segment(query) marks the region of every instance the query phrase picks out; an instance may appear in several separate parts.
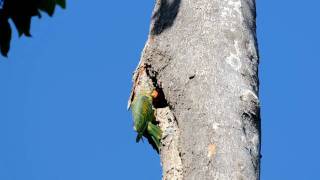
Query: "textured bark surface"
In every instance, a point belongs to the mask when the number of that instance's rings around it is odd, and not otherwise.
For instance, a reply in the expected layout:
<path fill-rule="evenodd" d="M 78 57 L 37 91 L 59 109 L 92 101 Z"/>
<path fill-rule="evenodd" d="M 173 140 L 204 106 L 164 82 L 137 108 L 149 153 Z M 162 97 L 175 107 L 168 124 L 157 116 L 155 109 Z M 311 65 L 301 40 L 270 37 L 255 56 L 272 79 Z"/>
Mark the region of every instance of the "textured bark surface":
<path fill-rule="evenodd" d="M 247 180 L 259 179 L 260 161 L 260 121 L 258 91 L 258 56 L 255 29 L 255 0 L 157 0 L 151 23 L 150 34 L 138 67 L 147 65 L 150 72 L 146 73 L 156 86 L 161 87 L 168 105 L 157 108 L 157 118 L 164 133 L 161 150 L 161 158 L 163 169 L 163 179 L 210 180 L 214 179 Z"/>

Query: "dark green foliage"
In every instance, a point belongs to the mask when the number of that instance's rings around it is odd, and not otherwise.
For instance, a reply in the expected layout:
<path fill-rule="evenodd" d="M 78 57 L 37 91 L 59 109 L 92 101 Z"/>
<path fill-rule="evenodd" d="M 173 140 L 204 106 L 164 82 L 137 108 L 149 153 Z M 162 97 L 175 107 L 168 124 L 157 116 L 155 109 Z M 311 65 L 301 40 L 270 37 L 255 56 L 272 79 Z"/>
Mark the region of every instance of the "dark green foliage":
<path fill-rule="evenodd" d="M 10 25 L 7 20 L 11 19 L 12 20 L 18 32 L 19 36 L 25 35 L 26 36 L 31 37 L 30 28 L 31 20 L 33 16 L 41 17 L 40 11 L 46 12 L 49 16 L 53 15 L 56 5 L 58 5 L 63 8 L 65 8 L 66 4 L 65 0 L 0 0 L 2 7 L 0 7 L 0 47 L 2 56 L 7 56 L 10 47 L 11 33 L 11 29 Z"/>
<path fill-rule="evenodd" d="M 7 52 L 8 52 L 10 47 L 11 31 L 10 24 L 8 23 L 8 19 L 3 19 L 5 18 L 0 17 L 0 46 L 1 54 L 4 54 L 2 55 L 7 56 Z M 0 15 L 1 17 L 1 13 Z"/>

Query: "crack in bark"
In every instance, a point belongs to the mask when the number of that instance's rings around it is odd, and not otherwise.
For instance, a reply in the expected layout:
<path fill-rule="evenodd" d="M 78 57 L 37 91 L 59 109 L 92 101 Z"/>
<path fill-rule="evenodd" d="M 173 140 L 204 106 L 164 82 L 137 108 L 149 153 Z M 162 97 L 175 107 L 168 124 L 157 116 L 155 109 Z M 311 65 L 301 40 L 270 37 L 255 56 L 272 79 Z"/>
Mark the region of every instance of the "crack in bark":
<path fill-rule="evenodd" d="M 148 77 L 152 80 L 154 86 L 158 92 L 158 97 L 154 100 L 153 104 L 156 110 L 156 118 L 163 133 L 161 143 L 160 153 L 161 157 L 161 163 L 163 167 L 163 175 L 162 180 L 183 180 L 183 169 L 181 155 L 179 145 L 179 140 L 180 132 L 176 118 L 171 110 L 169 105 L 166 99 L 163 91 L 161 85 L 161 83 L 157 80 L 158 72 L 154 70 L 149 63 L 146 67 L 146 73 Z"/>

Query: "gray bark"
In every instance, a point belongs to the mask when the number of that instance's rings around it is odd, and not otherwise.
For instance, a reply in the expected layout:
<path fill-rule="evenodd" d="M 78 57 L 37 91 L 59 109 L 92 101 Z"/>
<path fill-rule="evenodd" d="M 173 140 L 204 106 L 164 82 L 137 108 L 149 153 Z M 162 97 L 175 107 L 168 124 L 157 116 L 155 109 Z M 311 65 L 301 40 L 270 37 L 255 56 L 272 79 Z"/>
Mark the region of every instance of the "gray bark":
<path fill-rule="evenodd" d="M 135 82 L 141 76 L 146 76 L 152 80 L 154 86 L 160 87 L 163 91 L 166 103 L 161 107 L 157 107 L 157 118 L 163 131 L 162 147 L 160 152 L 163 169 L 163 179 L 210 180 L 214 179 L 223 180 L 254 180 L 259 179 L 260 163 L 260 121 L 258 91 L 258 57 L 255 24 L 255 0 L 157 0 L 152 19 L 149 37 L 142 54 L 138 68 L 144 67 L 142 75 L 135 73 Z M 140 83 L 135 83 L 133 93 Z"/>

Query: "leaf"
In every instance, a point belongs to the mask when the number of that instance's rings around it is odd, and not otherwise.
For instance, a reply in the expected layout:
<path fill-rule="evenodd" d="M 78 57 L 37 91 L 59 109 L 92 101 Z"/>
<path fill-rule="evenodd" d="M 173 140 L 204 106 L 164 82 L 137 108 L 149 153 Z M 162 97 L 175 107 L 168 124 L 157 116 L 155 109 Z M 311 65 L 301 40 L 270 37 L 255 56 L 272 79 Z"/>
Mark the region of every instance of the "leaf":
<path fill-rule="evenodd" d="M 19 36 L 22 36 L 24 34 L 29 37 L 31 36 L 30 32 L 31 16 L 15 16 L 11 17 L 16 27 L 16 28 L 18 31 Z"/>
<path fill-rule="evenodd" d="M 31 37 L 30 29 L 31 23 L 31 19 L 35 16 L 41 17 L 40 10 L 46 12 L 50 16 L 54 15 L 55 8 L 56 4 L 64 8 L 66 7 L 66 0 L 4 0 L 2 6 L 0 10 L 0 48 L 2 55 L 7 55 L 10 46 L 11 34 L 11 29 L 10 25 L 7 21 L 11 18 L 18 32 L 19 36 L 25 35 Z"/>
<path fill-rule="evenodd" d="M 38 8 L 39 6 L 39 9 L 44 11 L 45 12 L 50 16 L 52 16 L 54 12 L 56 3 L 55 0 L 40 0 L 39 3 Z"/>
<path fill-rule="evenodd" d="M 66 1 L 64 0 L 56 0 L 56 4 L 60 6 L 61 8 L 65 9 L 66 7 Z"/>
<path fill-rule="evenodd" d="M 7 57 L 8 52 L 10 48 L 11 34 L 11 28 L 9 22 L 8 24 L 8 19 L 6 19 L 2 18 L 0 21 L 0 46 L 1 54 L 6 57 Z"/>

